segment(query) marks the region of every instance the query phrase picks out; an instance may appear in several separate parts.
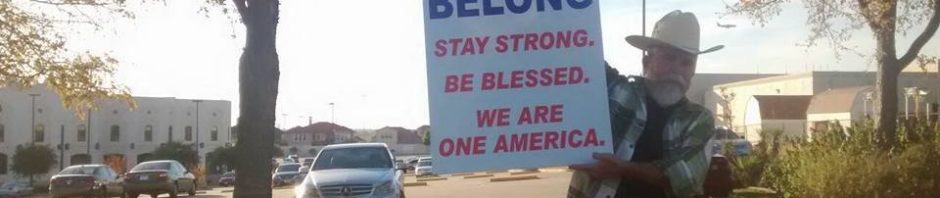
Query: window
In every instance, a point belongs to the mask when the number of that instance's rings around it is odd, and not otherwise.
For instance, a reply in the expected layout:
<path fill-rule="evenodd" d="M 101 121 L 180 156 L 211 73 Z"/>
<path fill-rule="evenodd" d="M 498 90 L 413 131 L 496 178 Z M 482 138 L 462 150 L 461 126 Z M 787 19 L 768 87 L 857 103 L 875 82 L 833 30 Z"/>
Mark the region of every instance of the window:
<path fill-rule="evenodd" d="M 173 138 L 173 128 L 174 127 L 170 126 L 168 128 L 168 137 L 167 142 L 172 142 Z"/>
<path fill-rule="evenodd" d="M 152 131 L 152 127 L 151 125 L 147 125 L 146 127 L 145 125 L 144 136 L 144 140 L 147 142 L 152 142 L 153 138 Z"/>
<path fill-rule="evenodd" d="M 116 142 L 120 141 L 120 127 L 117 125 L 113 125 L 111 126 L 110 135 L 110 141 L 112 142 Z"/>
<path fill-rule="evenodd" d="M 80 125 L 78 126 L 77 135 L 77 141 L 80 142 L 85 142 L 87 139 L 87 129 L 85 125 Z"/>
<path fill-rule="evenodd" d="M 0 125 L 0 142 L 4 142 L 5 140 L 5 136 L 4 125 Z"/>
<path fill-rule="evenodd" d="M 0 175 L 5 175 L 7 174 L 8 166 L 8 160 L 7 155 L 0 153 Z"/>
<path fill-rule="evenodd" d="M 33 136 L 34 139 L 32 140 L 35 142 L 44 142 L 44 125 L 40 124 L 41 125 L 37 125 L 34 130 L 35 130 Z"/>
<path fill-rule="evenodd" d="M 185 141 L 192 141 L 193 136 L 192 131 L 192 127 L 190 126 L 186 126 L 185 129 Z"/>
<path fill-rule="evenodd" d="M 210 137 L 211 141 L 217 141 L 218 139 L 218 127 L 213 127 L 212 131 L 210 133 Z"/>

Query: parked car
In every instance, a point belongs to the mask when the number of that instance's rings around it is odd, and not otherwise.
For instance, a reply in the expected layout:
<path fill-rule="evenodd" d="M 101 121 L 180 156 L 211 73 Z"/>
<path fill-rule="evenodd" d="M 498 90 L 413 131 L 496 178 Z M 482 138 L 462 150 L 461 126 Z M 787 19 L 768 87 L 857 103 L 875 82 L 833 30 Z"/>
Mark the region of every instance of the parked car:
<path fill-rule="evenodd" d="M 316 158 L 305 158 L 303 159 L 302 160 L 302 164 L 303 166 L 307 166 L 307 167 L 311 166 L 315 159 Z"/>
<path fill-rule="evenodd" d="M 714 135 L 710 142 L 710 146 L 709 150 L 712 155 L 717 154 L 721 154 L 723 149 L 725 149 L 725 145 L 730 144 L 734 150 L 735 155 L 747 155 L 752 151 L 752 146 L 750 142 L 743 137 L 739 136 L 734 132 L 726 127 L 719 126 L 714 129 Z"/>
<path fill-rule="evenodd" d="M 86 165 L 76 165 L 67 167 L 50 178 L 49 184 L 49 191 L 51 196 L 55 198 L 76 196 L 91 197 L 120 197 L 124 195 L 122 180 L 121 176 L 108 166 L 101 164 L 90 164 Z"/>
<path fill-rule="evenodd" d="M 272 177 L 272 182 L 273 186 L 291 185 L 295 184 L 297 180 L 297 176 L 300 174 L 300 170 L 303 164 L 295 163 L 286 163 L 278 166 L 274 173 Z"/>
<path fill-rule="evenodd" d="M 295 188 L 295 197 L 300 198 L 323 197 L 366 197 L 395 198 L 404 197 L 404 193 L 402 172 L 395 168 L 392 155 L 386 144 L 382 143 L 352 143 L 331 145 L 324 147 L 316 159 L 309 173 L 302 183 Z"/>
<path fill-rule="evenodd" d="M 229 172 L 225 173 L 220 177 L 218 181 L 219 185 L 224 186 L 222 187 L 232 186 L 235 184 L 236 178 L 236 174 L 233 172 Z"/>
<path fill-rule="evenodd" d="M 407 166 L 402 159 L 396 159 L 395 162 L 395 166 L 401 170 L 405 173 L 407 173 L 408 168 Z"/>
<path fill-rule="evenodd" d="M 8 182 L 0 185 L 0 197 L 22 197 L 30 195 L 32 193 L 33 189 L 28 183 L 24 182 Z"/>
<path fill-rule="evenodd" d="M 420 157 L 415 167 L 415 175 L 418 176 L 432 176 L 434 175 L 431 169 L 432 169 L 432 165 L 431 158 L 429 157 L 422 157 L 421 159 Z"/>
<path fill-rule="evenodd" d="M 174 160 L 161 160 L 157 161 L 149 161 L 137 165 L 127 173 L 124 182 L 124 190 L 128 197 L 136 197 L 140 194 L 149 194 L 155 197 L 160 194 L 168 193 L 170 197 L 175 198 L 181 192 L 187 192 L 190 196 L 194 196 L 196 192 L 196 181 L 194 175 L 181 164 Z"/>

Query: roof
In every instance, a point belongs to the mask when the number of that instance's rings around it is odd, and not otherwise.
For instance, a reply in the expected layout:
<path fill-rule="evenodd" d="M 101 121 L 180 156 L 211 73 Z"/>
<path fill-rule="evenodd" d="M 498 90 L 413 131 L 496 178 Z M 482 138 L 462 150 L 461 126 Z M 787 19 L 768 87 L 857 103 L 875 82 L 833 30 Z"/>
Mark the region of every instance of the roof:
<path fill-rule="evenodd" d="M 384 127 L 384 128 L 377 130 L 380 131 L 386 131 L 390 130 L 395 131 L 397 139 L 396 143 L 401 144 L 421 144 L 423 143 L 423 139 L 414 131 L 406 129 L 402 127 Z"/>
<path fill-rule="evenodd" d="M 753 97 L 757 100 L 759 107 L 761 119 L 768 120 L 805 120 L 808 106 L 813 96 L 809 95 L 756 95 Z"/>
<path fill-rule="evenodd" d="M 839 113 L 850 112 L 856 97 L 860 94 L 870 91 L 872 87 L 870 86 L 863 86 L 861 87 L 855 87 L 829 90 L 818 94 L 813 98 L 807 110 L 807 114 L 824 113 Z"/>
<path fill-rule="evenodd" d="M 387 145 L 384 143 L 347 143 L 345 144 L 335 144 L 326 146 L 321 150 L 332 149 L 355 148 L 358 147 L 378 147 L 387 148 Z"/>
<path fill-rule="evenodd" d="M 313 124 L 301 127 L 294 127 L 283 132 L 287 134 L 296 133 L 329 133 L 334 131 L 337 132 L 343 132 L 352 133 L 354 131 L 344 126 L 331 123 L 327 122 L 318 122 Z"/>

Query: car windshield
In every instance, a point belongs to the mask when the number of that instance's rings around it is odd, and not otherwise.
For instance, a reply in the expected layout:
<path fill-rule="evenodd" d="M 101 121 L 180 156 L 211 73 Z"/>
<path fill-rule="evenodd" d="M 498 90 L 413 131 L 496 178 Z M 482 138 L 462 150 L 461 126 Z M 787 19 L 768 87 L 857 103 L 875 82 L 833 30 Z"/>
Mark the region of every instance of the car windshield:
<path fill-rule="evenodd" d="M 279 173 L 284 172 L 299 172 L 299 170 L 302 165 L 298 164 L 290 164 L 286 165 L 282 165 L 277 168 L 277 172 Z"/>
<path fill-rule="evenodd" d="M 11 182 L 9 183 L 5 183 L 2 185 L 0 185 L 0 188 L 6 189 L 8 188 L 12 188 L 16 186 L 16 183 Z"/>
<path fill-rule="evenodd" d="M 234 177 L 235 175 L 235 173 L 229 172 L 230 173 L 226 173 L 222 176 L 227 177 Z"/>
<path fill-rule="evenodd" d="M 170 166 L 170 163 L 164 163 L 166 162 L 162 163 L 146 163 L 135 166 L 132 170 L 133 171 L 137 171 L 156 170 L 169 170 Z"/>
<path fill-rule="evenodd" d="M 385 148 L 371 147 L 367 147 L 365 148 L 349 148 L 325 150 L 321 152 L 314 165 L 313 170 L 339 169 L 348 168 L 392 168 L 393 166 L 388 152 Z"/>
<path fill-rule="evenodd" d="M 98 170 L 98 167 L 84 167 L 78 166 L 80 167 L 69 167 L 57 173 L 61 175 L 66 174 L 73 174 L 92 175 L 97 174 Z"/>
<path fill-rule="evenodd" d="M 418 162 L 418 166 L 431 166 L 431 164 L 432 164 L 430 160 L 425 160 L 427 161 L 422 161 Z"/>

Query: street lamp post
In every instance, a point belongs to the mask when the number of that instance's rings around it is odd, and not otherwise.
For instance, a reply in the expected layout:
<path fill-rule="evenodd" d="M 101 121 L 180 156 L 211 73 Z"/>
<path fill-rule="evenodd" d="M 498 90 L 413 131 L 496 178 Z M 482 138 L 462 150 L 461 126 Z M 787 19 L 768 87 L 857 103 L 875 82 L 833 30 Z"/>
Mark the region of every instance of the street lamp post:
<path fill-rule="evenodd" d="M 199 123 L 199 107 L 203 100 L 193 100 L 193 101 L 196 105 L 195 126 L 196 124 L 195 129 L 196 149 L 198 155 L 200 147 L 200 143 L 199 128 L 200 128 Z"/>
<path fill-rule="evenodd" d="M 32 103 L 31 112 L 31 129 L 30 133 L 32 134 L 32 139 L 30 142 L 34 143 L 36 140 L 35 125 L 35 110 L 36 112 L 35 105 L 36 97 L 41 95 L 39 94 L 33 93 L 35 94 L 29 94 L 29 95 L 31 98 Z"/>

